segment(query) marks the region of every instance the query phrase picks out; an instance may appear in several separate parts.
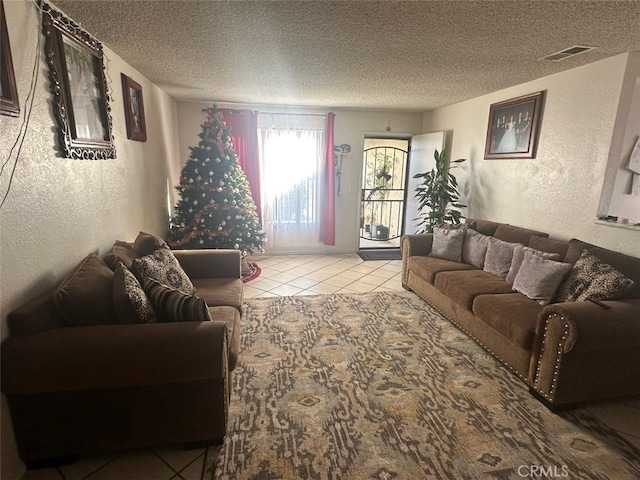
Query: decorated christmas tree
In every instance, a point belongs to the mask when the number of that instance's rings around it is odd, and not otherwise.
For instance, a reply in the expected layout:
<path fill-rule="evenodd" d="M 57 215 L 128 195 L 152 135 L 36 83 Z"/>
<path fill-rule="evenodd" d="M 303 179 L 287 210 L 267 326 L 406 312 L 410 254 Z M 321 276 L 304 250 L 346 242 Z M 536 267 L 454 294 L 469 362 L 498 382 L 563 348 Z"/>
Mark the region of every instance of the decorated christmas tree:
<path fill-rule="evenodd" d="M 198 147 L 190 147 L 190 156 L 181 172 L 180 183 L 176 188 L 181 197 L 176 206 L 169 236 L 168 243 L 172 248 L 225 248 L 238 249 L 245 255 L 258 251 L 263 251 L 265 235 L 252 198 L 247 179 L 239 164 L 229 131 L 221 112 L 209 108 L 200 136 L 200 140 Z"/>

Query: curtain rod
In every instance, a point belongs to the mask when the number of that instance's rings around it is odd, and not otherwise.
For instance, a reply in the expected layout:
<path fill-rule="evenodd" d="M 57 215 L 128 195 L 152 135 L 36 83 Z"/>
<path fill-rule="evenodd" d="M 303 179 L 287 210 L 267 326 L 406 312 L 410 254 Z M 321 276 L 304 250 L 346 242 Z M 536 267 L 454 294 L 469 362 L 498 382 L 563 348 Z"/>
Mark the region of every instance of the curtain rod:
<path fill-rule="evenodd" d="M 275 112 L 265 112 L 256 110 L 259 115 L 277 115 L 300 116 L 314 116 L 325 117 L 329 114 L 304 113 L 297 113 Z M 209 107 L 207 108 L 203 108 L 201 112 L 206 112 L 208 113 L 216 110 L 216 108 Z M 235 109 L 227 109 L 232 111 Z"/>

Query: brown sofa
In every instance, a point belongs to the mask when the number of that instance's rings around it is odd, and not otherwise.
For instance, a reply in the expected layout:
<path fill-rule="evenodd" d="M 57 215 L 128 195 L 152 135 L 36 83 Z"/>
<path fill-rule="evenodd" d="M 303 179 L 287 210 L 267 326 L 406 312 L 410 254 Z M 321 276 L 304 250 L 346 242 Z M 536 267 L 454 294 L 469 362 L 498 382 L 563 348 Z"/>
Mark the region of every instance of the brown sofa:
<path fill-rule="evenodd" d="M 542 304 L 514 290 L 512 285 L 504 279 L 468 263 L 429 256 L 434 240 L 433 234 L 407 235 L 402 238 L 402 285 L 422 297 L 506 366 L 529 386 L 532 394 L 553 410 L 570 407 L 585 401 L 599 400 L 640 394 L 640 259 L 595 246 L 576 239 L 565 241 L 550 239 L 546 233 L 489 221 L 469 220 L 469 224 L 478 232 L 508 242 L 518 243 L 545 252 L 556 252 L 561 261 L 574 265 L 585 249 L 633 280 L 635 284 L 621 299 L 601 302 L 582 301 Z"/>
<path fill-rule="evenodd" d="M 148 323 L 124 323 L 114 315 L 112 305 L 95 303 L 94 314 L 75 319 L 74 327 L 61 311 L 55 291 L 50 291 L 7 315 L 10 335 L 2 344 L 2 391 L 6 393 L 20 455 L 30 468 L 82 454 L 173 444 L 192 446 L 220 442 L 226 433 L 231 374 L 236 365 L 240 342 L 240 323 L 243 299 L 240 252 L 233 250 L 171 251 L 196 288 L 195 295 L 204 299 L 212 321 L 183 321 Z M 134 243 L 117 242 L 104 257 L 105 263 L 113 265 L 116 260 L 128 265 L 145 252 L 137 251 Z M 107 284 L 113 276 L 99 263 L 103 260 L 93 254 L 89 257 L 100 273 L 85 275 L 80 282 L 90 286 L 100 276 Z"/>

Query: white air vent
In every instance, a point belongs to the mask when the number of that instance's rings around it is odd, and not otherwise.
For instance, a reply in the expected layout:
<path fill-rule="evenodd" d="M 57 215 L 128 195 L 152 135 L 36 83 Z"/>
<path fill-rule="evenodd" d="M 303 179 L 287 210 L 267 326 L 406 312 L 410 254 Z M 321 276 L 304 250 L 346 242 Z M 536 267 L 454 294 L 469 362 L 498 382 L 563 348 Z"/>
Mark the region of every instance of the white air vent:
<path fill-rule="evenodd" d="M 560 61 L 573 56 L 595 49 L 597 47 L 581 46 L 574 46 L 563 50 L 546 56 L 539 59 L 539 60 L 554 61 Z"/>

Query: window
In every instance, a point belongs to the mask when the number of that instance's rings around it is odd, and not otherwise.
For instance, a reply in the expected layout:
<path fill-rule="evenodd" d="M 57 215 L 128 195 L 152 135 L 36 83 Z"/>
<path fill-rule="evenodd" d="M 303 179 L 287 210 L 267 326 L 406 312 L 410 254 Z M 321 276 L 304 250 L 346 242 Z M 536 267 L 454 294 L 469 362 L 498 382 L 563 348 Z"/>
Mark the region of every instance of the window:
<path fill-rule="evenodd" d="M 320 245 L 320 181 L 323 157 L 324 129 L 324 119 L 319 116 L 267 115 L 260 114 L 259 119 L 259 136 L 262 194 L 262 209 L 263 227 L 267 235 L 267 246 L 271 251 L 286 250 L 304 251 Z"/>

